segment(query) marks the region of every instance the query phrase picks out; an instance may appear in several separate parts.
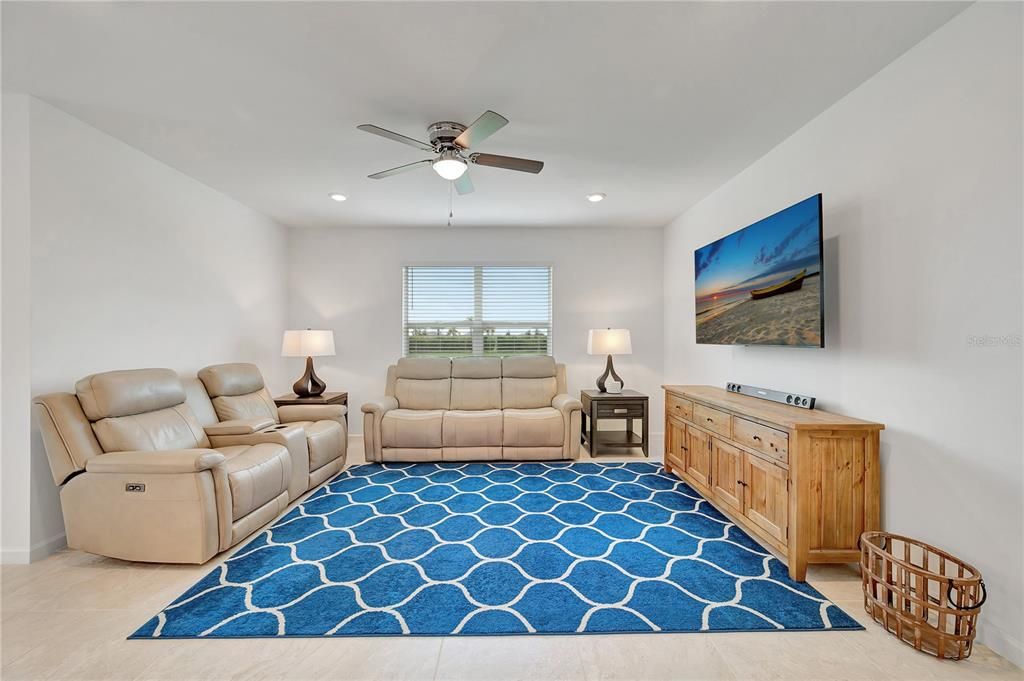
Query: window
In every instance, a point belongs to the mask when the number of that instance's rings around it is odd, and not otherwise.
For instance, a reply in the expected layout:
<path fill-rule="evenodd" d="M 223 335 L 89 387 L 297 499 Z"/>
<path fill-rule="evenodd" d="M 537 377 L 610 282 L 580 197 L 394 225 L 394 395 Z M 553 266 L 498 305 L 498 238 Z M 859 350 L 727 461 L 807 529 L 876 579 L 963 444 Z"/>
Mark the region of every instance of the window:
<path fill-rule="evenodd" d="M 495 356 L 551 354 L 551 317 L 552 313 L 551 268 L 546 266 L 405 266 L 403 272 L 403 352 L 405 356 Z"/>

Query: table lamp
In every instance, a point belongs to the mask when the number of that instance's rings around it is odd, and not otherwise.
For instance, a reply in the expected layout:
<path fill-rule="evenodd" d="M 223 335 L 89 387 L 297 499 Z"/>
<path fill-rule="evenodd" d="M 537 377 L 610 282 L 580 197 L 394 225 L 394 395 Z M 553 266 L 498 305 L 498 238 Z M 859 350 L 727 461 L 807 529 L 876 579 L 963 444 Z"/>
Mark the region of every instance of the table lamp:
<path fill-rule="evenodd" d="M 326 383 L 315 374 L 312 357 L 317 356 L 335 356 L 335 348 L 333 330 L 319 330 L 305 329 L 303 330 L 286 330 L 283 337 L 282 348 L 282 357 L 306 357 L 306 366 L 304 375 L 292 385 L 294 393 L 300 397 L 313 397 L 321 395 L 326 390 Z"/>
<path fill-rule="evenodd" d="M 606 381 L 610 375 L 619 385 L 619 390 L 612 390 L 619 393 L 624 385 L 622 380 L 614 370 L 612 356 L 616 354 L 621 355 L 631 354 L 631 344 L 630 331 L 626 329 L 608 329 L 590 329 L 588 335 L 587 352 L 591 355 L 607 355 L 607 361 L 604 373 L 598 377 L 596 383 L 600 393 L 609 392 L 606 388 Z"/>

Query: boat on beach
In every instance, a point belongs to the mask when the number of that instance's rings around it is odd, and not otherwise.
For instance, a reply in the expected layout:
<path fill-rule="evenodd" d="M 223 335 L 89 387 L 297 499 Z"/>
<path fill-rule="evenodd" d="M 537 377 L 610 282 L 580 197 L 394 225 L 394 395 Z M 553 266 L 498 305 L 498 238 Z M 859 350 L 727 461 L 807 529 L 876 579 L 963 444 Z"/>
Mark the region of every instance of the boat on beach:
<path fill-rule="evenodd" d="M 806 268 L 797 275 L 776 285 L 752 290 L 750 292 L 751 299 L 761 299 L 784 293 L 800 290 L 807 273 Z"/>

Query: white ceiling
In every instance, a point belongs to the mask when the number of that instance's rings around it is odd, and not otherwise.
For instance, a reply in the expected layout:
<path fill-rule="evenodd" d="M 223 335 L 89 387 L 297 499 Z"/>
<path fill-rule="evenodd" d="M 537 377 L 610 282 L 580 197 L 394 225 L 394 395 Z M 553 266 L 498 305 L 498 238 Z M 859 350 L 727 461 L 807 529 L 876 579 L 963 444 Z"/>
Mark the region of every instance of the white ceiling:
<path fill-rule="evenodd" d="M 503 114 L 512 121 L 477 150 L 545 160 L 545 170 L 538 176 L 480 167 L 470 169 L 477 193 L 454 199 L 457 225 L 660 227 L 720 185 L 965 7 L 945 2 L 671 3 L 496 2 L 42 3 L 3 2 L 3 89 L 33 94 L 289 226 L 444 225 L 447 213 L 448 185 L 427 168 L 376 182 L 365 175 L 426 157 L 422 152 L 355 130 L 359 123 L 373 123 L 423 140 L 432 120 L 469 122 L 487 108 Z M 588 204 L 585 193 L 607 192 L 604 203 Z M 326 196 L 337 190 L 350 198 L 338 205 Z"/>

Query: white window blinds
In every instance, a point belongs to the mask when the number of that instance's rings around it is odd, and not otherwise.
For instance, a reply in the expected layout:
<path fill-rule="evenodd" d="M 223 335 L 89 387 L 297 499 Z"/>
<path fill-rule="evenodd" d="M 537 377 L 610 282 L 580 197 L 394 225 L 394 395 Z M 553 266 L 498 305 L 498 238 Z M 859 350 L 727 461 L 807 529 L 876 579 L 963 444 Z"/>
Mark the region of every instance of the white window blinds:
<path fill-rule="evenodd" d="M 403 351 L 405 356 L 497 356 L 551 354 L 552 279 L 550 266 L 405 266 L 403 271 Z"/>

